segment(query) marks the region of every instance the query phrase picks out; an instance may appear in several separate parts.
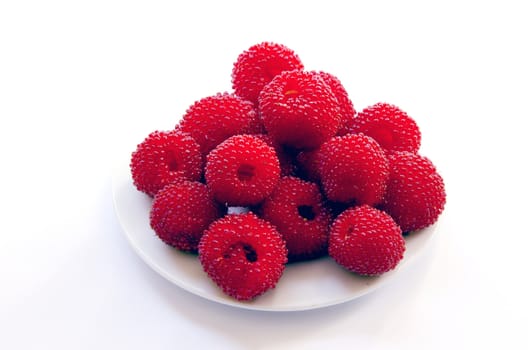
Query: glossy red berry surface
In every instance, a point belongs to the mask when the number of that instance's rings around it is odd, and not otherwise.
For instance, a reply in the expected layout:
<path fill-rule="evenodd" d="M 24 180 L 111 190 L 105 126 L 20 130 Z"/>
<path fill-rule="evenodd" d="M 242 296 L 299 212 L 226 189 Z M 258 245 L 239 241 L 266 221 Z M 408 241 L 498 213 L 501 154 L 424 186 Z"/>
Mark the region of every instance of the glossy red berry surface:
<path fill-rule="evenodd" d="M 262 90 L 259 99 L 259 108 L 264 126 L 270 136 L 280 144 L 299 149 L 311 149 L 316 148 L 336 134 L 341 122 L 341 113 L 338 102 L 331 89 L 316 72 L 296 71 L 286 71 L 277 76 L 267 85 Z"/>
<path fill-rule="evenodd" d="M 278 158 L 274 149 L 257 136 L 249 135 L 238 135 L 230 138 L 211 151 L 207 157 L 205 172 L 206 183 L 211 190 L 216 200 L 231 206 L 246 206 L 258 204 L 271 194 L 278 182 L 280 174 L 280 167 Z"/>
<path fill-rule="evenodd" d="M 208 227 L 210 223 L 220 217 L 221 211 L 219 207 L 214 201 L 207 187 L 203 183 L 184 181 L 182 182 L 168 185 L 158 192 L 153 200 L 150 215 L 150 225 L 160 239 L 167 244 L 183 251 L 196 252 L 198 247 L 199 242 L 204 230 Z"/>
<path fill-rule="evenodd" d="M 317 185 L 294 177 L 284 177 L 279 182 L 272 194 L 263 202 L 261 209 L 262 217 L 274 225 L 285 240 L 288 249 L 290 261 L 303 260 L 320 256 L 326 254 L 328 238 L 328 230 L 331 219 L 330 211 L 325 207 L 322 196 Z"/>
<path fill-rule="evenodd" d="M 234 65 L 232 73 L 232 83 L 234 91 L 239 96 L 257 105 L 259 95 L 262 88 L 272 80 L 277 75 L 284 71 L 296 70 L 300 70 L 304 68 L 303 64 L 295 52 L 282 44 L 268 42 L 264 42 L 259 44 L 254 45 L 239 55 Z"/>
<path fill-rule="evenodd" d="M 341 123 L 339 128 L 337 132 L 338 135 L 343 135 L 349 133 L 351 124 L 356 115 L 356 112 L 353 104 L 345 88 L 339 79 L 339 78 L 332 74 L 325 72 L 318 72 L 318 74 L 330 88 L 332 92 L 337 99 L 341 116 Z"/>
<path fill-rule="evenodd" d="M 258 218 L 255 214 L 250 212 L 243 214 L 231 214 L 212 223 L 205 232 L 200 242 L 199 249 L 199 259 L 204 270 L 211 279 L 227 294 L 239 300 L 250 300 L 275 287 L 283 273 L 287 259 L 287 251 L 284 240 L 274 227 L 266 221 Z"/>
<path fill-rule="evenodd" d="M 390 168 L 390 174 L 388 182 L 387 189 L 381 208 L 389 213 L 400 226 L 404 232 L 419 230 L 434 224 L 444 209 L 446 198 L 445 188 L 443 179 L 437 171 L 434 165 L 428 158 L 409 152 L 396 152 L 389 156 Z"/>
<path fill-rule="evenodd" d="M 335 137 L 322 145 L 317 154 L 317 165 L 322 185 L 328 199 L 332 201 L 354 204 L 366 204 L 373 205 L 377 204 L 382 200 L 386 187 L 389 174 L 389 165 L 385 153 L 378 143 L 371 138 L 361 134 L 350 134 L 343 136 Z"/>
<path fill-rule="evenodd" d="M 174 130 L 172 131 L 155 131 L 148 135 L 143 142 L 140 143 L 132 154 L 130 165 L 132 177 L 135 187 L 139 190 L 151 196 L 153 196 L 161 189 L 168 184 L 182 180 L 199 180 L 202 173 L 203 162 L 199 146 L 192 137 L 188 134 Z"/>
<path fill-rule="evenodd" d="M 388 214 L 372 207 L 364 205 L 348 209 L 339 215 L 331 227 L 329 242 L 329 254 L 336 262 L 348 270 L 363 275 L 380 275 L 395 268 L 404 256 L 405 244 L 400 228 Z"/>
<path fill-rule="evenodd" d="M 201 147 L 202 153 L 205 157 L 213 148 L 228 138 L 234 135 L 260 133 L 263 131 L 263 127 L 254 107 L 250 102 L 232 94 L 225 93 L 221 93 L 216 95 L 203 98 L 197 101 L 191 106 L 188 109 L 177 127 L 179 129 L 190 134 Z"/>
<path fill-rule="evenodd" d="M 421 141 L 421 134 L 416 122 L 397 106 L 386 103 L 378 103 L 362 110 L 352 121 L 349 126 L 349 131 L 353 133 L 362 133 L 375 139 L 383 148 L 389 152 L 396 151 L 406 151 L 414 153 L 418 152 Z"/>

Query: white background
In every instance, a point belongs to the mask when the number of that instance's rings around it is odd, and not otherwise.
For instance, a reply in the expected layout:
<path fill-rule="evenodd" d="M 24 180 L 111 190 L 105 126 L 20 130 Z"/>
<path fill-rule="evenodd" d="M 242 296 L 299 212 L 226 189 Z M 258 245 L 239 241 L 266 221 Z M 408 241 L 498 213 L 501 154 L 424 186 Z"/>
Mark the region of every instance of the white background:
<path fill-rule="evenodd" d="M 526 348 L 527 296 L 526 278 L 527 240 L 526 130 L 528 86 L 527 21 L 522 1 L 379 2 L 359 5 L 328 1 L 205 2 L 147 1 L 0 1 L 0 191 L 1 215 L 0 238 L 0 349 L 159 349 L 196 348 L 246 349 L 345 348 L 377 349 Z M 132 150 L 151 130 L 172 128 L 194 100 L 222 91 L 229 91 L 231 67 L 239 52 L 264 40 L 283 43 L 295 50 L 309 69 L 325 70 L 340 77 L 358 110 L 381 100 L 399 105 L 419 123 L 423 138 L 421 153 L 433 160 L 446 182 L 448 201 L 431 245 L 419 261 L 384 288 L 352 302 L 311 312 L 271 313 L 242 310 L 209 302 L 182 290 L 163 279 L 143 263 L 129 247 L 113 211 L 111 185 L 113 164 L 129 157 Z"/>

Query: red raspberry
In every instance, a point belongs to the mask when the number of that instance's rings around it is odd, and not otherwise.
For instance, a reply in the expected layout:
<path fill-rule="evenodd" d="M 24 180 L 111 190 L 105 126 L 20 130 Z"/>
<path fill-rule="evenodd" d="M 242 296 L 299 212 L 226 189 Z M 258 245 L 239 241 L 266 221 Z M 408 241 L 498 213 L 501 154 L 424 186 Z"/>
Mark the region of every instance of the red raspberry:
<path fill-rule="evenodd" d="M 233 135 L 259 133 L 263 132 L 263 127 L 261 122 L 252 103 L 234 95 L 226 93 L 220 93 L 213 96 L 206 97 L 196 102 L 188 109 L 177 127 L 181 130 L 190 134 L 201 147 L 202 153 L 205 157 L 214 147 Z"/>
<path fill-rule="evenodd" d="M 147 194 L 153 196 L 162 188 L 168 184 L 181 180 L 199 180 L 201 176 L 202 172 L 203 161 L 198 144 L 187 134 L 174 130 L 172 131 L 155 131 L 148 135 L 143 142 L 138 145 L 136 149 L 132 154 L 130 166 L 134 184 L 138 190 Z"/>
<path fill-rule="evenodd" d="M 275 77 L 261 92 L 259 100 L 259 106 L 262 120 L 265 127 L 271 137 L 281 144 L 300 149 L 311 149 L 316 148 L 336 134 L 341 121 L 340 109 L 338 102 L 330 88 L 316 72 L 294 71 L 286 71 Z"/>
<path fill-rule="evenodd" d="M 231 214 L 212 223 L 205 232 L 199 244 L 199 258 L 205 272 L 226 294 L 239 300 L 250 300 L 274 287 L 281 277 L 287 261 L 287 252 L 284 240 L 272 225 L 250 212 L 243 214 Z"/>
<path fill-rule="evenodd" d="M 446 201 L 446 194 L 443 180 L 430 160 L 420 155 L 408 152 L 395 152 L 389 156 L 390 174 L 386 193 L 382 204 L 380 208 L 388 212 L 400 226 L 403 231 L 406 232 L 422 229 L 435 223 L 442 212 Z"/>
<path fill-rule="evenodd" d="M 198 244 L 204 230 L 208 227 L 210 223 L 220 217 L 221 213 L 219 208 L 212 198 L 208 189 L 203 183 L 184 181 L 182 182 L 168 185 L 158 192 L 153 200 L 150 215 L 150 225 L 160 239 L 166 243 L 179 249 L 184 251 L 197 252 Z"/>
<path fill-rule="evenodd" d="M 349 126 L 356 114 L 353 104 L 349 97 L 348 93 L 344 87 L 339 79 L 335 76 L 329 73 L 323 72 L 318 72 L 318 74 L 331 89 L 338 102 L 341 116 L 341 122 L 340 127 L 337 133 L 339 135 L 343 135 L 349 133 Z"/>
<path fill-rule="evenodd" d="M 317 185 L 294 177 L 284 177 L 279 182 L 272 194 L 264 201 L 261 208 L 262 218 L 268 221 L 275 226 L 286 242 L 289 261 L 304 260 L 317 257 L 326 253 L 328 237 L 328 230 L 331 220 L 330 212 L 324 206 L 321 194 Z"/>
<path fill-rule="evenodd" d="M 351 208 L 342 213 L 332 224 L 329 240 L 329 254 L 336 262 L 350 271 L 363 275 L 380 275 L 395 268 L 402 258 L 405 250 L 405 243 L 400 228 L 388 214 L 372 207 L 364 205 L 359 207 Z"/>
<path fill-rule="evenodd" d="M 265 42 L 253 46 L 239 55 L 237 60 L 234 64 L 232 75 L 232 82 L 235 93 L 243 98 L 253 102 L 256 106 L 258 100 L 259 94 L 263 87 L 267 84 L 277 75 L 283 71 L 296 70 L 301 70 L 304 68 L 298 56 L 290 49 L 283 45 L 274 43 Z"/>
<path fill-rule="evenodd" d="M 419 149 L 421 140 L 421 134 L 415 121 L 399 108 L 393 105 L 385 103 L 378 103 L 364 109 L 353 120 L 349 128 L 352 133 L 363 133 L 375 139 L 383 148 L 389 152 L 396 151 L 405 151 L 417 153 Z"/>
<path fill-rule="evenodd" d="M 360 134 L 349 134 L 344 136 L 336 137 L 323 144 L 317 154 L 317 163 L 323 188 L 328 199 L 332 201 L 354 204 L 364 204 L 375 205 L 381 201 L 385 191 L 389 173 L 388 161 L 383 150 L 379 144 L 370 137 Z"/>
<path fill-rule="evenodd" d="M 211 189 L 216 200 L 231 206 L 248 206 L 258 204 L 272 192 L 278 182 L 280 173 L 279 161 L 273 148 L 268 145 L 257 136 L 249 135 L 237 135 L 226 140 L 208 154 L 205 172 L 206 183 Z"/>

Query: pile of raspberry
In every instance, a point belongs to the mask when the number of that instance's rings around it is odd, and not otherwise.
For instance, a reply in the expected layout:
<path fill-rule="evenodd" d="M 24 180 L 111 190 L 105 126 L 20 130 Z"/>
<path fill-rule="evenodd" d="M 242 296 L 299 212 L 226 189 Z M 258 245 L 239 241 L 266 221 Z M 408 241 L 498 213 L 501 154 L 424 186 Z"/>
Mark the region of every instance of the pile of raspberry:
<path fill-rule="evenodd" d="M 435 223 L 445 207 L 446 196 L 443 180 L 430 160 L 419 153 L 421 134 L 415 121 L 398 106 L 381 102 L 357 112 L 345 88 L 337 77 L 327 72 L 306 70 L 295 52 L 281 44 L 265 42 L 253 46 L 239 55 L 232 70 L 232 92 L 220 93 L 200 99 L 190 106 L 173 130 L 153 131 L 133 151 L 130 165 L 133 181 L 137 189 L 153 197 L 149 224 L 163 242 L 182 251 L 197 255 L 205 273 L 228 295 L 238 300 L 250 300 L 275 287 L 288 263 L 298 263 L 329 255 L 337 264 L 355 274 L 375 276 L 394 269 L 403 258 L 405 250 L 405 235 L 412 231 L 419 231 Z"/>

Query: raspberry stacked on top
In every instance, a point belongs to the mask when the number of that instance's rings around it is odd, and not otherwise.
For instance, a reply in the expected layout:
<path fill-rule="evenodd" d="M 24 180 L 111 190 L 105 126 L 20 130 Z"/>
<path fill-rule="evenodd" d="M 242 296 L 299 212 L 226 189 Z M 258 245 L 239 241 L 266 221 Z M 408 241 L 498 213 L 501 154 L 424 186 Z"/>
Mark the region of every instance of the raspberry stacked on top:
<path fill-rule="evenodd" d="M 296 263 L 328 255 L 344 268 L 361 275 L 380 275 L 395 268 L 404 256 L 405 244 L 403 233 L 420 230 L 434 224 L 444 209 L 446 195 L 442 178 L 431 161 L 419 153 L 421 134 L 415 121 L 396 105 L 378 103 L 357 112 L 340 80 L 330 73 L 306 70 L 300 59 L 291 49 L 276 43 L 265 42 L 253 46 L 239 55 L 232 70 L 233 93 L 221 93 L 203 98 L 192 104 L 174 130 L 152 132 L 136 147 L 130 163 L 133 182 L 137 189 L 153 197 L 150 219 L 151 227 L 162 241 L 180 250 L 197 254 L 205 272 L 226 294 L 239 300 L 250 300 L 276 286 L 288 261 Z M 233 214 L 228 207 L 245 207 L 244 214 Z"/>

